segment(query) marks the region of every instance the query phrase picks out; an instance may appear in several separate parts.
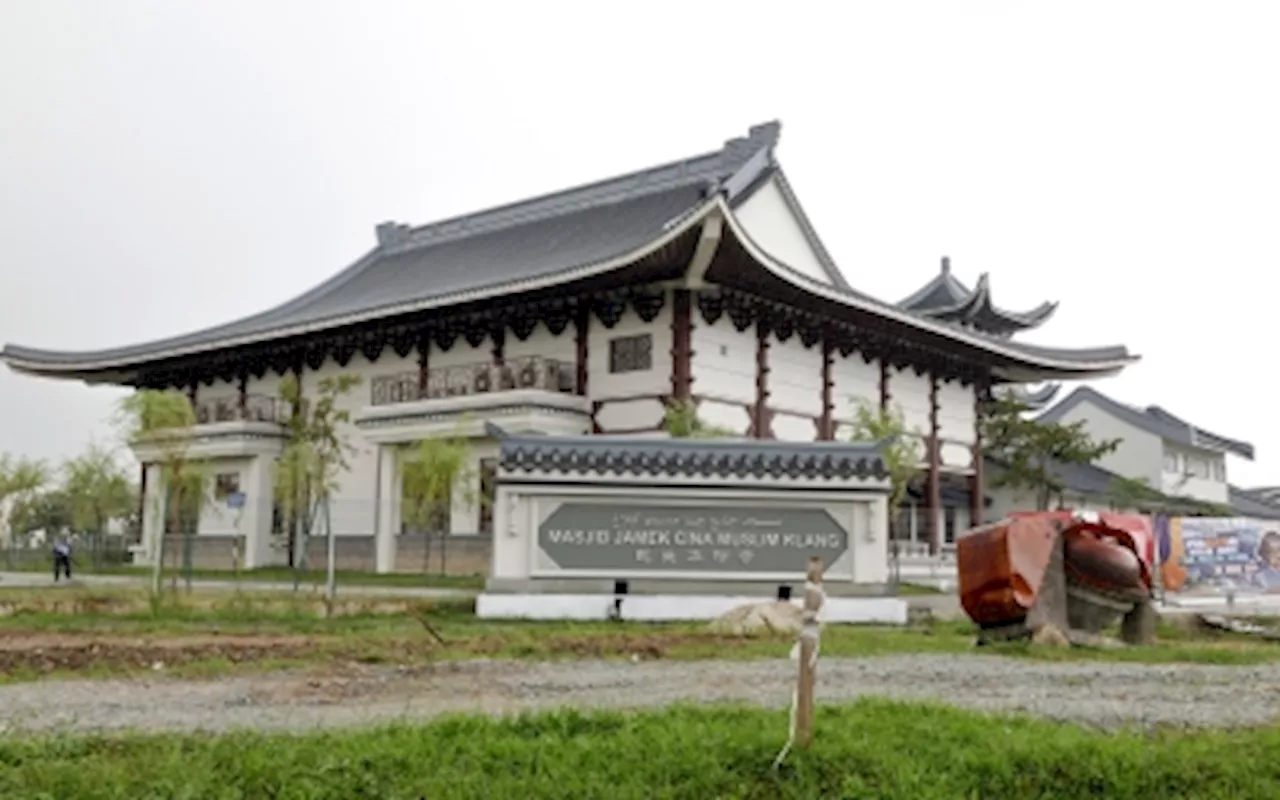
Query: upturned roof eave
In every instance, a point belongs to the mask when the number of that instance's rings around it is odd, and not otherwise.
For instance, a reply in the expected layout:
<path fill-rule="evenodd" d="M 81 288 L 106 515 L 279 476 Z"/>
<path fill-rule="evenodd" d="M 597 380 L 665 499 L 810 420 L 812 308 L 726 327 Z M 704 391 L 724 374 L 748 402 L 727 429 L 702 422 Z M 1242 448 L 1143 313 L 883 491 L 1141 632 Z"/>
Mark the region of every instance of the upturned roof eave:
<path fill-rule="evenodd" d="M 854 310 L 884 317 L 894 322 L 1009 360 L 1014 369 L 1025 369 L 1047 377 L 1082 377 L 1114 374 L 1139 359 L 1122 348 L 1114 348 L 1117 352 L 1096 359 L 1043 347 L 1029 352 L 1025 346 L 982 336 L 812 278 L 773 258 L 751 240 L 722 195 L 718 194 L 688 212 L 660 236 L 644 246 L 602 262 L 566 269 L 553 275 L 543 275 L 329 318 L 177 348 L 156 350 L 125 358 L 95 358 L 96 354 L 59 353 L 8 345 L 0 356 L 12 369 L 34 375 L 82 379 L 107 370 L 126 370 L 147 363 L 321 332 L 379 319 L 499 297 L 507 294 L 548 288 L 619 269 L 655 251 L 703 222 L 711 212 L 722 214 L 730 228 L 760 266 L 800 290 Z"/>
<path fill-rule="evenodd" d="M 1095 348 L 1104 351 L 1114 351 L 1095 359 L 1083 358 L 1068 351 L 1036 346 L 1029 346 L 996 339 L 946 323 L 940 322 L 858 292 L 848 292 L 822 282 L 775 259 L 753 240 L 721 198 L 716 198 L 730 228 L 755 261 L 777 277 L 811 294 L 860 311 L 877 315 L 920 331 L 942 336 L 958 343 L 1004 357 L 1028 367 L 1041 369 L 1046 377 L 1082 377 L 1114 374 L 1140 360 L 1140 356 L 1128 353 L 1124 347 Z"/>
<path fill-rule="evenodd" d="M 492 299 L 506 295 L 549 288 L 600 275 L 628 266 L 659 250 L 701 224 L 707 213 L 717 205 L 712 201 L 706 201 L 679 216 L 658 236 L 638 248 L 595 263 L 565 268 L 553 274 L 544 274 L 467 289 L 462 291 L 373 308 L 181 346 L 165 347 L 167 340 L 136 346 L 147 349 L 124 356 L 109 351 L 83 353 L 43 350 L 8 344 L 0 352 L 0 357 L 10 368 L 27 374 L 82 379 L 89 374 L 115 369 L 130 369 L 149 363 L 329 331 L 387 318 Z M 180 338 L 186 338 L 243 323 L 271 312 L 262 313 Z M 320 291 L 318 287 L 285 305 L 293 305 Z M 322 285 L 331 286 L 353 268 L 349 268 Z"/>

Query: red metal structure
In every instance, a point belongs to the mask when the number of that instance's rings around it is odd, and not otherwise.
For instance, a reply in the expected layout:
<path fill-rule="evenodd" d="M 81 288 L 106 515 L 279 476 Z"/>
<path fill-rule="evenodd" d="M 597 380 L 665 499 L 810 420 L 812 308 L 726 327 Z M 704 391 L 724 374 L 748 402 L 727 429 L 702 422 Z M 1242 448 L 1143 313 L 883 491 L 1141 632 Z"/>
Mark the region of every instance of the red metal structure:
<path fill-rule="evenodd" d="M 1124 618 L 1123 637 L 1131 641 L 1146 641 L 1154 634 L 1151 598 L 1154 539 L 1148 519 L 1142 516 L 1114 514 L 1084 514 L 1064 511 L 1018 513 L 998 522 L 974 529 L 956 541 L 961 602 L 967 614 L 986 632 L 998 632 L 1005 638 L 1032 634 L 1048 623 L 1068 634 L 1075 631 L 1094 635 L 1120 618 Z"/>

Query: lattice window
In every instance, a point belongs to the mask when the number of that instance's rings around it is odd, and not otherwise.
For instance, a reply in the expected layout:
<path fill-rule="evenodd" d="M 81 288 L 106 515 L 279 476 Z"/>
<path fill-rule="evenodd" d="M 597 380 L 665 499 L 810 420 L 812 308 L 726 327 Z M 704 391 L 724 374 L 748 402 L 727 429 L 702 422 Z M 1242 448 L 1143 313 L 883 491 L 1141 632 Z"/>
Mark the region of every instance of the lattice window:
<path fill-rule="evenodd" d="M 620 373 L 640 371 L 646 371 L 652 369 L 652 338 L 648 333 L 610 339 L 609 364 L 609 373 Z"/>

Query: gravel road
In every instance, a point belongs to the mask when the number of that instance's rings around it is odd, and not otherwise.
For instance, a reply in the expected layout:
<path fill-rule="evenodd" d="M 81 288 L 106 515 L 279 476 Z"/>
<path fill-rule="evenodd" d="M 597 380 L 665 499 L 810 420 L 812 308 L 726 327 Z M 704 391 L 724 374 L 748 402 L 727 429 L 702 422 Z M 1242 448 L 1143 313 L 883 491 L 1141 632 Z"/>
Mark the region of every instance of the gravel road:
<path fill-rule="evenodd" d="M 681 702 L 743 702 L 780 707 L 788 704 L 795 669 L 791 661 L 541 662 L 464 662 L 409 669 L 349 665 L 317 673 L 260 675 L 210 681 L 189 681 L 163 678 L 101 681 L 58 681 L 0 686 L 0 731 L 12 735 L 41 730 L 109 731 L 113 730 L 222 731 L 231 729 L 300 730 L 424 719 L 447 712 L 507 713 L 559 706 L 586 708 L 635 708 Z M 1274 723 L 1280 713 L 1280 666 L 1230 667 L 1104 663 L 1042 663 L 987 656 L 926 655 L 867 659 L 824 659 L 819 666 L 819 702 L 829 702 L 871 695 L 900 699 L 935 700 L 980 710 L 1025 712 L 1106 727 L 1126 725 L 1242 726 Z"/>

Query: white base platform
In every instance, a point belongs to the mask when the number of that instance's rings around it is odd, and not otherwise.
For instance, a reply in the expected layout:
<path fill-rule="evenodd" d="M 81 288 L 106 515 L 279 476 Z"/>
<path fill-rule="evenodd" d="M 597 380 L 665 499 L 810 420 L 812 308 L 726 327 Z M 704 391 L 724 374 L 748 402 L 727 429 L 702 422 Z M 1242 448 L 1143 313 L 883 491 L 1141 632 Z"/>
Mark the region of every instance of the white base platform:
<path fill-rule="evenodd" d="M 606 594 L 508 594 L 482 593 L 476 597 L 476 615 L 481 619 L 607 620 L 613 612 L 615 596 Z M 621 620 L 651 622 L 712 620 L 739 606 L 769 600 L 758 596 L 668 595 L 623 595 L 621 607 Z M 906 625 L 908 603 L 894 597 L 827 597 L 820 618 L 825 623 Z M 791 603 L 801 605 L 800 598 L 792 598 Z"/>

